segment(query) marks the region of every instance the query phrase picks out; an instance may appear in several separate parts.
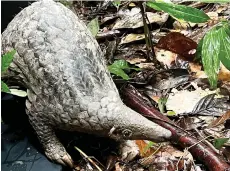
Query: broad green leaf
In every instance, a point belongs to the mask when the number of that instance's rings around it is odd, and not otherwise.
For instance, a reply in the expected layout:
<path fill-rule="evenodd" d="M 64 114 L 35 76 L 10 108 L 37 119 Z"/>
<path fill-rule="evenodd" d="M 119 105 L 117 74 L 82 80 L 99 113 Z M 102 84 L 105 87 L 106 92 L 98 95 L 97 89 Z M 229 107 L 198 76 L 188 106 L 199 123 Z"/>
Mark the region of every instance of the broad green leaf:
<path fill-rule="evenodd" d="M 153 8 L 155 9 L 156 7 L 168 13 L 172 16 L 180 20 L 182 20 L 195 23 L 201 23 L 205 22 L 210 19 L 204 12 L 195 8 L 190 7 L 182 5 L 178 5 L 169 3 L 157 2 L 150 2 L 150 1 L 146 3 L 148 6 Z"/>
<path fill-rule="evenodd" d="M 2 81 L 1 82 L 1 91 L 4 92 L 9 93 L 10 91 L 10 90 L 6 84 Z"/>
<path fill-rule="evenodd" d="M 108 66 L 109 71 L 114 74 L 121 77 L 125 80 L 128 80 L 129 78 L 129 76 L 120 68 L 119 68 L 112 66 Z"/>
<path fill-rule="evenodd" d="M 114 67 L 122 69 L 129 69 L 130 67 L 127 61 L 123 60 L 117 60 L 111 65 Z"/>
<path fill-rule="evenodd" d="M 230 0 L 185 0 L 182 2 L 187 2 L 191 1 L 196 2 L 211 3 L 226 3 L 230 2 Z"/>
<path fill-rule="evenodd" d="M 139 68 L 130 67 L 127 61 L 123 60 L 116 60 L 112 65 L 108 66 L 109 71 L 114 74 L 121 77 L 126 80 L 130 79 L 129 78 L 129 76 L 122 70 L 127 69 L 125 70 L 129 69 L 127 70 L 132 69 L 138 71 L 141 69 Z"/>
<path fill-rule="evenodd" d="M 94 37 L 96 36 L 99 30 L 99 23 L 98 18 L 96 18 L 92 20 L 88 23 L 87 27 L 90 31 Z"/>
<path fill-rule="evenodd" d="M 13 50 L 9 52 L 8 52 L 2 56 L 1 61 L 2 62 L 1 65 L 1 72 L 5 72 L 11 63 L 16 52 L 17 51 Z"/>
<path fill-rule="evenodd" d="M 202 52 L 202 61 L 204 68 L 204 70 L 208 77 L 210 84 L 212 88 L 216 88 L 217 86 L 217 75 L 219 71 L 220 63 L 219 55 L 220 47 L 220 42 L 219 31 L 215 28 L 214 28 L 207 33 L 206 34 L 203 39 Z"/>
<path fill-rule="evenodd" d="M 161 113 L 164 113 L 165 111 L 165 105 L 167 101 L 167 98 L 163 97 L 161 97 L 158 101 L 158 107 Z"/>
<path fill-rule="evenodd" d="M 217 138 L 219 139 L 215 139 L 214 144 L 215 148 L 219 149 L 230 139 L 228 138 Z"/>
<path fill-rule="evenodd" d="M 149 1 L 145 4 L 148 6 L 151 8 L 152 8 L 158 11 L 159 11 L 163 10 L 160 8 L 151 1 Z"/>
<path fill-rule="evenodd" d="M 225 25 L 219 29 L 220 35 L 219 33 L 220 41 L 220 48 L 219 57 L 223 65 L 229 70 L 230 70 L 230 34 L 228 34 L 228 33 L 230 29 L 228 23 L 225 27 Z"/>
<path fill-rule="evenodd" d="M 149 4 L 149 7 L 150 7 L 156 10 L 161 11 L 161 8 L 158 7 L 155 5 L 153 3 Z M 170 0 L 155 0 L 155 2 L 160 2 L 161 3 L 162 2 L 162 3 L 173 3 Z M 149 1 L 150 3 L 151 1 Z M 148 5 L 148 4 L 147 4 Z"/>

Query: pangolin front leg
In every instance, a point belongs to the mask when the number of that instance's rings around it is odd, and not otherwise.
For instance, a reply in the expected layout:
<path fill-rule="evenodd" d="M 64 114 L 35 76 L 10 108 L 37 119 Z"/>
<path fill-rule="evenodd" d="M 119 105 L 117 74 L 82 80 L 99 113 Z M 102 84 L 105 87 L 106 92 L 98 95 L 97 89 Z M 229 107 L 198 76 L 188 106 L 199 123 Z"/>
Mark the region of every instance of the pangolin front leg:
<path fill-rule="evenodd" d="M 49 159 L 60 164 L 71 167 L 72 168 L 74 167 L 74 163 L 71 157 L 67 152 L 65 148 L 56 136 L 54 128 L 42 119 L 42 117 L 38 117 L 39 113 L 30 113 L 27 109 L 27 113 L 29 117 L 30 122 L 34 129 L 35 130 L 40 142 L 42 145 L 46 155 Z"/>

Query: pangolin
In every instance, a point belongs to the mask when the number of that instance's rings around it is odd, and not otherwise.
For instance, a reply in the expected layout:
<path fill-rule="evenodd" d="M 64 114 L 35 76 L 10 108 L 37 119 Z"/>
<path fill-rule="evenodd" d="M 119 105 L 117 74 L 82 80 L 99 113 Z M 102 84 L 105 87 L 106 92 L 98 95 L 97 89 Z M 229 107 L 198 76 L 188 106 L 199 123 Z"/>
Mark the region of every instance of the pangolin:
<path fill-rule="evenodd" d="M 18 14 L 14 18 L 8 25 L 6 29 L 2 34 L 2 54 L 15 49 L 16 53 L 12 62 L 6 73 L 8 77 L 16 80 L 22 84 L 27 90 L 28 98 L 26 101 L 26 109 L 29 120 L 44 148 L 45 153 L 48 158 L 61 164 L 73 167 L 73 161 L 54 133 L 59 130 L 76 131 L 100 135 L 109 137 L 119 141 L 128 140 L 141 139 L 157 141 L 163 141 L 170 138 L 171 132 L 160 126 L 155 124 L 123 104 L 116 87 L 108 71 L 103 58 L 103 54 L 98 44 L 84 23 L 70 10 L 60 3 L 55 2 L 51 0 L 43 0 L 33 3 L 25 8 Z"/>

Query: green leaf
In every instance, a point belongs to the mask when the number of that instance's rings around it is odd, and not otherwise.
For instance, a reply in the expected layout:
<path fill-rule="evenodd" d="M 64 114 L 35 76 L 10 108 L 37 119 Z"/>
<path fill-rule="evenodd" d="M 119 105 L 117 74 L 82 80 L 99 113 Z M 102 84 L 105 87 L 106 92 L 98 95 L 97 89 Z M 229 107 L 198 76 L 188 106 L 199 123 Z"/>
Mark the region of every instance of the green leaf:
<path fill-rule="evenodd" d="M 173 116 L 177 114 L 173 111 L 167 111 L 167 115 L 169 116 Z"/>
<path fill-rule="evenodd" d="M 151 1 L 149 1 L 145 4 L 148 6 L 151 8 L 152 8 L 158 11 L 159 11 L 163 10 L 160 8 Z"/>
<path fill-rule="evenodd" d="M 121 3 L 121 1 L 119 0 L 113 0 L 113 2 L 112 2 L 114 6 L 118 9 Z"/>
<path fill-rule="evenodd" d="M 187 2 L 191 1 L 196 2 L 211 3 L 227 3 L 230 1 L 228 0 L 185 0 L 182 2 Z"/>
<path fill-rule="evenodd" d="M 112 66 L 108 66 L 109 71 L 114 74 L 121 77 L 125 80 L 128 80 L 129 78 L 129 76 L 120 68 L 119 68 Z"/>
<path fill-rule="evenodd" d="M 199 42 L 197 46 L 195 57 L 194 61 L 200 61 L 201 59 L 202 51 L 203 41 L 203 37 Z"/>
<path fill-rule="evenodd" d="M 6 84 L 2 81 L 1 82 L 1 90 L 2 92 L 6 92 L 6 93 L 10 92 L 10 90 Z"/>
<path fill-rule="evenodd" d="M 202 61 L 204 68 L 204 70 L 208 77 L 209 81 L 210 84 L 212 88 L 216 88 L 217 86 L 217 75 L 219 71 L 220 63 L 219 55 L 220 47 L 220 40 L 219 33 L 218 29 L 214 28 L 207 33 L 206 34 L 203 39 L 202 52 Z"/>
<path fill-rule="evenodd" d="M 15 50 L 11 50 L 13 51 L 7 52 L 7 53 L 3 55 L 1 61 L 2 59 L 1 63 L 2 61 L 1 66 L 1 72 L 5 72 L 11 63 L 13 59 L 16 52 Z"/>
<path fill-rule="evenodd" d="M 158 107 L 161 113 L 164 113 L 165 111 L 165 105 L 167 101 L 167 98 L 163 97 L 161 97 L 158 101 Z"/>
<path fill-rule="evenodd" d="M 229 71 L 230 69 L 230 34 L 228 34 L 230 29 L 228 24 L 225 25 L 219 29 L 220 33 L 219 38 L 220 36 L 220 49 L 219 56 L 222 63 Z"/>
<path fill-rule="evenodd" d="M 228 138 L 217 138 L 219 139 L 215 139 L 214 144 L 215 148 L 219 149 L 230 139 Z"/>
<path fill-rule="evenodd" d="M 155 143 L 151 141 L 149 141 L 149 143 L 144 147 L 143 152 L 144 153 L 146 153 L 147 152 L 149 148 L 156 144 L 157 143 Z"/>
<path fill-rule="evenodd" d="M 114 67 L 122 69 L 130 69 L 130 67 L 127 61 L 123 60 L 117 60 L 111 65 Z"/>
<path fill-rule="evenodd" d="M 130 69 L 138 71 L 141 69 L 139 68 L 130 67 L 127 61 L 123 60 L 116 60 L 112 65 L 108 66 L 109 71 L 114 74 L 121 77 L 126 80 L 130 79 L 129 78 L 129 77 L 123 70 L 127 69 L 130 70 Z"/>
<path fill-rule="evenodd" d="M 96 36 L 99 30 L 99 23 L 98 18 L 96 18 L 92 20 L 88 23 L 87 27 L 90 31 L 94 37 Z"/>
<path fill-rule="evenodd" d="M 180 20 L 182 20 L 195 23 L 201 23 L 205 22 L 210 19 L 204 12 L 195 8 L 190 7 L 182 5 L 178 5 L 170 3 L 156 2 L 150 2 L 150 1 L 146 3 L 148 6 L 153 8 L 155 9 L 156 7 L 168 13 L 172 16 Z"/>

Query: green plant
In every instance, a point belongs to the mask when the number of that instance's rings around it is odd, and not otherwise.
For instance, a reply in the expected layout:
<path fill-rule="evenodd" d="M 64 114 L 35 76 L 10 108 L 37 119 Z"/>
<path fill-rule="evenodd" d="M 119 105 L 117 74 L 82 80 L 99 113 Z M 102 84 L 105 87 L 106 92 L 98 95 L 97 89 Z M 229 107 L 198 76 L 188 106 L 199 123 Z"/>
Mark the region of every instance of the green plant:
<path fill-rule="evenodd" d="M 113 0 L 112 3 L 117 9 L 118 9 L 121 4 L 121 1 L 119 0 Z"/>
<path fill-rule="evenodd" d="M 99 31 L 100 27 L 99 29 L 99 22 L 97 17 L 95 18 L 88 23 L 87 27 L 90 31 L 94 37 L 96 36 Z"/>
<path fill-rule="evenodd" d="M 129 78 L 129 77 L 125 72 L 124 70 L 128 70 L 132 69 L 137 71 L 141 69 L 137 68 L 130 67 L 130 66 L 127 61 L 123 60 L 116 60 L 113 64 L 108 66 L 108 71 L 109 69 L 110 73 L 112 73 L 123 78 L 124 80 L 128 80 Z"/>
<path fill-rule="evenodd" d="M 226 21 L 221 21 L 217 26 L 212 29 L 208 31 L 199 43 L 197 48 L 196 59 L 201 58 L 204 68 L 204 70 L 208 77 L 210 85 L 213 89 L 217 87 L 218 74 L 220 66 L 220 61 L 230 71 L 230 22 Z M 182 5 L 178 5 L 171 3 L 167 3 L 157 0 L 159 1 L 147 1 L 146 5 L 156 10 L 160 10 L 166 12 L 170 15 L 178 20 L 181 20 L 189 22 L 197 23 L 201 23 L 205 22 L 210 19 L 204 12 L 195 8 L 190 7 Z M 208 2 L 216 3 L 220 3 L 229 2 L 229 0 L 185 0 L 188 1 L 196 1 L 210 3 Z"/>
<path fill-rule="evenodd" d="M 228 22 L 222 22 L 220 23 L 205 34 L 202 41 L 201 42 L 201 46 L 198 48 L 201 48 L 201 57 L 205 73 L 206 73 L 209 79 L 210 84 L 212 88 L 216 88 L 217 86 L 218 75 L 220 66 L 220 61 L 229 71 L 230 69 L 230 23 Z"/>
<path fill-rule="evenodd" d="M 213 142 L 214 147 L 218 149 L 218 150 L 222 148 L 225 143 L 228 142 L 229 138 L 217 138 L 219 139 L 215 139 L 214 144 Z"/>
<path fill-rule="evenodd" d="M 7 54 L 2 55 L 1 60 L 1 73 L 3 73 L 7 71 L 7 69 L 13 60 L 14 56 L 16 52 L 17 51 L 13 50 L 6 53 Z M 1 82 L 1 91 L 4 92 L 10 92 L 10 90 L 6 84 L 2 81 Z"/>

